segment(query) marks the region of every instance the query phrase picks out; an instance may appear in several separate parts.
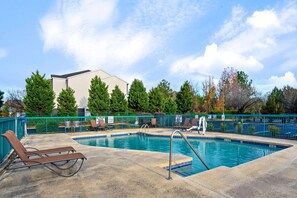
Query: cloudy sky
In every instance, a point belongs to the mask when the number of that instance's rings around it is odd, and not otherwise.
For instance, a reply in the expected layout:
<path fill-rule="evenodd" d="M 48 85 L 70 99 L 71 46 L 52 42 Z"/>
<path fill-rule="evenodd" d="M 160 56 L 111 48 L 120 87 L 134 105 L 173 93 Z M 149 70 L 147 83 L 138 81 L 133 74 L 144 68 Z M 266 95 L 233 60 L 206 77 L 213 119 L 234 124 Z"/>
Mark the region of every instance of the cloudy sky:
<path fill-rule="evenodd" d="M 193 84 L 202 87 L 201 83 L 209 74 L 217 81 L 225 67 L 233 67 L 248 74 L 259 91 L 264 92 L 270 91 L 274 86 L 282 87 L 287 84 L 297 88 L 297 1 L 285 1 L 263 0 L 259 1 L 211 0 L 50 0 L 45 1 L 35 0 L 20 1 L 11 0 L 9 1 L 0 1 L 0 90 L 25 89 L 25 79 L 37 70 L 49 78 L 51 74 L 64 74 L 87 69 L 95 70 L 102 69 L 111 74 L 117 75 L 130 83 L 136 78 L 141 79 L 148 90 L 155 86 L 163 79 L 168 80 L 174 90 L 178 90 L 184 81 L 188 80 Z"/>

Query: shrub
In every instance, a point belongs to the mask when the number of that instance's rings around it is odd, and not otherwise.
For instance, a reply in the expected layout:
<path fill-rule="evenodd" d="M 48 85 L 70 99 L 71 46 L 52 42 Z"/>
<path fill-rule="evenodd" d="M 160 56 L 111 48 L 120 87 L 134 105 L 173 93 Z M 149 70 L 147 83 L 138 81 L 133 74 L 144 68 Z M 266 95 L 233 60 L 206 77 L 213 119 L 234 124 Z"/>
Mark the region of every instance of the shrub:
<path fill-rule="evenodd" d="M 268 128 L 268 130 L 272 133 L 272 137 L 275 137 L 279 135 L 280 129 L 280 128 L 273 125 L 269 125 Z"/>
<path fill-rule="evenodd" d="M 224 123 L 226 122 L 221 122 L 220 126 L 221 130 L 221 131 L 225 132 L 227 129 L 228 128 L 226 124 Z"/>
<path fill-rule="evenodd" d="M 255 130 L 255 126 L 250 126 L 249 128 L 250 134 L 252 134 L 253 135 Z"/>
<path fill-rule="evenodd" d="M 213 123 L 209 123 L 207 126 L 207 131 L 213 131 L 214 127 Z"/>
<path fill-rule="evenodd" d="M 58 132 L 59 130 L 59 121 L 55 120 L 44 120 L 41 122 L 36 123 L 36 129 L 37 133 L 43 133 L 54 132 Z"/>

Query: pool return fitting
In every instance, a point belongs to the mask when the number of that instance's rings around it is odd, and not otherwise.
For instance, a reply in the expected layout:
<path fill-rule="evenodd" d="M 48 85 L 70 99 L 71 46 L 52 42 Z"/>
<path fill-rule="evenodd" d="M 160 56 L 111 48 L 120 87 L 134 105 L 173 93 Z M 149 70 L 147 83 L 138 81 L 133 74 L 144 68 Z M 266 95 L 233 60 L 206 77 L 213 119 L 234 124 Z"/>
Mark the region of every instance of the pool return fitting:
<path fill-rule="evenodd" d="M 170 139 L 170 145 L 169 162 L 169 174 L 167 179 L 170 180 L 172 180 L 171 174 L 172 158 L 172 152 L 173 138 L 175 133 L 179 133 L 188 145 L 199 159 L 203 164 L 206 168 L 208 171 L 209 169 L 209 167 L 207 165 L 198 153 L 194 148 L 189 142 L 186 137 L 182 134 L 180 130 L 174 130 L 176 131 L 172 132 Z"/>

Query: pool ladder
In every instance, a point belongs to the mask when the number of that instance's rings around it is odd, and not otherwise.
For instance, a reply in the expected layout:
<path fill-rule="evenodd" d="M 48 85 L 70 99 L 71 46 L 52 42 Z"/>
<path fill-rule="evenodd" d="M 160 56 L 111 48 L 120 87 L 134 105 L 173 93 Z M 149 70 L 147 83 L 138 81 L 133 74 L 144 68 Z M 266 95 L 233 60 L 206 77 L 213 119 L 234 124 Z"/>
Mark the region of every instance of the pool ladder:
<path fill-rule="evenodd" d="M 143 131 L 146 132 L 146 128 L 149 129 L 149 126 L 147 124 L 143 124 L 140 128 L 145 130 Z M 140 132 L 142 132 L 141 129 Z"/>
<path fill-rule="evenodd" d="M 209 167 L 207 165 L 198 153 L 194 148 L 189 142 L 186 137 L 182 134 L 180 130 L 174 130 L 176 131 L 172 132 L 170 139 L 170 145 L 169 162 L 169 174 L 167 179 L 170 180 L 172 180 L 171 174 L 172 158 L 172 152 L 173 138 L 175 133 L 179 133 L 188 145 L 199 159 L 203 164 L 206 168 L 208 171 L 209 169 Z"/>

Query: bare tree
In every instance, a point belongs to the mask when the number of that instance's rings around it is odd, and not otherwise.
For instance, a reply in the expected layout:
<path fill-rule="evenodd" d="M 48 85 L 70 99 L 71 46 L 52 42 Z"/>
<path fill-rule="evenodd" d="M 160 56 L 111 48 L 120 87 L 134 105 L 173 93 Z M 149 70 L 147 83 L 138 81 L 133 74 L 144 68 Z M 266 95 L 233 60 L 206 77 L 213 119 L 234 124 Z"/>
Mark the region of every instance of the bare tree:
<path fill-rule="evenodd" d="M 224 97 L 224 104 L 227 109 L 237 111 L 237 113 L 243 113 L 249 108 L 256 104 L 259 101 L 259 97 L 257 97 L 257 93 L 255 87 L 252 86 L 252 81 L 248 79 L 248 75 L 246 74 L 242 71 L 237 71 L 233 68 L 225 68 L 221 76 L 218 87 L 219 87 L 220 97 Z"/>
<path fill-rule="evenodd" d="M 8 107 L 11 107 L 16 112 L 24 112 L 24 104 L 23 100 L 25 96 L 25 90 L 9 90 L 7 93 L 7 103 Z"/>
<path fill-rule="evenodd" d="M 285 86 L 282 91 L 282 100 L 284 105 L 285 113 L 296 113 L 297 111 L 297 89 L 294 88 L 289 86 Z"/>

